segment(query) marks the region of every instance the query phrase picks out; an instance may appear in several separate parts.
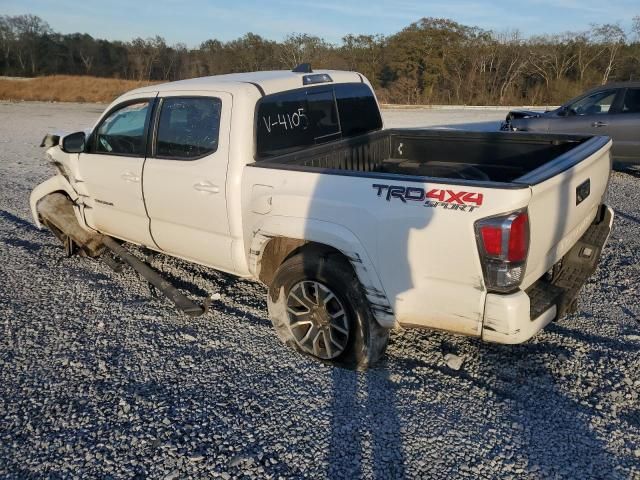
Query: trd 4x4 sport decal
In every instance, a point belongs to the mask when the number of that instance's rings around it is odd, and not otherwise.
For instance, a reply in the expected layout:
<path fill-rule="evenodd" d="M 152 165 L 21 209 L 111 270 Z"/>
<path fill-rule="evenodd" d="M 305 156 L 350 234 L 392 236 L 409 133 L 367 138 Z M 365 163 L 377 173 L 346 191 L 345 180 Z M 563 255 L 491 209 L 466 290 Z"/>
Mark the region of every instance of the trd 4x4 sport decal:
<path fill-rule="evenodd" d="M 424 206 L 433 208 L 440 207 L 451 210 L 471 212 L 481 206 L 483 202 L 483 194 L 475 192 L 457 191 L 446 189 L 434 189 L 427 191 L 419 187 L 409 187 L 394 185 L 373 184 L 372 187 L 377 190 L 377 197 L 385 197 L 388 202 L 394 199 L 398 199 L 404 203 L 411 202 L 423 202 Z"/>

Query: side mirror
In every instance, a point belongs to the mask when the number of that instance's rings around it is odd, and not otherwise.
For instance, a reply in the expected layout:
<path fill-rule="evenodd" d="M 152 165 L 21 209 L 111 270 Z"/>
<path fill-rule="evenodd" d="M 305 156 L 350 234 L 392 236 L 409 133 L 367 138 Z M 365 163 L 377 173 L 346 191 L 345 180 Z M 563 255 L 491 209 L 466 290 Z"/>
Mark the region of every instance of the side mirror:
<path fill-rule="evenodd" d="M 557 116 L 564 117 L 568 115 L 568 108 L 565 106 L 561 106 L 557 111 Z"/>
<path fill-rule="evenodd" d="M 61 149 L 67 153 L 80 153 L 84 152 L 85 148 L 85 143 L 86 137 L 85 133 L 81 131 L 67 135 L 62 139 Z"/>

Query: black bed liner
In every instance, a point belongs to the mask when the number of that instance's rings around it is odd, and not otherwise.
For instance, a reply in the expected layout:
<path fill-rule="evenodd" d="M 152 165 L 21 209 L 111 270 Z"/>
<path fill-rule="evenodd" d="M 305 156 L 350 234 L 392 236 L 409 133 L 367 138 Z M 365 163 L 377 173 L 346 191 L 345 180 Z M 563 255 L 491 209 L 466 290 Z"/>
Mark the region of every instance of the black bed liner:
<path fill-rule="evenodd" d="M 294 152 L 257 160 L 251 166 L 335 174 L 392 178 L 409 181 L 431 181 L 435 179 L 447 179 L 447 183 L 479 183 L 487 187 L 518 188 L 542 182 L 575 165 L 600 149 L 609 141 L 608 137 L 598 137 L 578 135 L 539 134 L 504 132 L 476 132 L 430 129 L 389 129 L 299 150 Z"/>

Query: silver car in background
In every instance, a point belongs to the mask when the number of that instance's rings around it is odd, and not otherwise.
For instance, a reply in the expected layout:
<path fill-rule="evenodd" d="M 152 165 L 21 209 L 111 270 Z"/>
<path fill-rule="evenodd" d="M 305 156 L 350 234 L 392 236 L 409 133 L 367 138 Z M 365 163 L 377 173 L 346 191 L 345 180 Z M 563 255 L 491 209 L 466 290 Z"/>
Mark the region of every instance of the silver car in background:
<path fill-rule="evenodd" d="M 613 138 L 612 156 L 615 163 L 640 164 L 640 82 L 625 82 L 604 85 L 590 90 L 554 110 L 544 112 L 526 111 L 510 111 L 502 125 L 502 130 L 515 131 L 605 135 Z"/>

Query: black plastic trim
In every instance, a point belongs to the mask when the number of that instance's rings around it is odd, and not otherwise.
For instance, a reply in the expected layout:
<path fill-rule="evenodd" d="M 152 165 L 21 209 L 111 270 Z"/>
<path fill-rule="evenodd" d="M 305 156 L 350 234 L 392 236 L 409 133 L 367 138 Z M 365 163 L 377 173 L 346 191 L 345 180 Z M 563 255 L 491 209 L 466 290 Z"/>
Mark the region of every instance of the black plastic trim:
<path fill-rule="evenodd" d="M 545 181 L 573 167 L 595 153 L 606 145 L 611 141 L 609 137 L 603 136 L 594 136 L 564 154 L 515 180 L 514 182 L 519 184 L 536 185 Z M 512 134 L 515 135 L 523 135 L 521 134 Z"/>
<path fill-rule="evenodd" d="M 271 163 L 264 161 L 247 164 L 247 167 L 252 167 L 282 170 L 314 173 L 353 177 L 357 177 L 409 182 L 420 183 L 432 183 L 448 185 L 454 185 L 473 186 L 485 188 L 516 189 L 521 189 L 528 188 L 528 185 L 517 183 L 504 183 L 498 182 L 456 179 L 451 179 L 440 177 L 429 177 L 377 172 L 368 172 L 312 167 L 296 165 Z"/>
<path fill-rule="evenodd" d="M 313 71 L 310 63 L 301 63 L 292 69 L 292 72 L 297 73 L 313 73 Z"/>
<path fill-rule="evenodd" d="M 156 103 L 157 105 L 154 112 L 154 116 L 152 119 L 152 129 L 149 136 L 149 147 L 147 158 L 151 158 L 155 157 L 156 140 L 161 110 L 164 102 L 164 97 L 158 98 Z"/>
<path fill-rule="evenodd" d="M 148 134 L 146 139 L 146 143 L 145 158 L 150 157 L 154 153 L 153 149 L 155 142 L 155 136 L 156 128 L 161 108 L 162 103 L 162 99 L 156 97 L 153 103 L 152 109 L 150 117 Z"/>
<path fill-rule="evenodd" d="M 150 121 L 150 130 L 147 139 L 146 157 L 143 164 L 140 183 L 141 187 L 142 198 L 143 204 L 148 221 L 148 229 L 150 237 L 155 246 L 160 250 L 162 250 L 154 238 L 151 223 L 151 218 L 148 211 L 144 189 L 145 182 L 144 180 L 147 162 L 152 156 L 154 152 L 155 140 L 155 136 L 157 129 L 157 124 L 159 120 L 160 112 L 162 104 L 162 98 L 155 97 L 154 103 Z"/>

